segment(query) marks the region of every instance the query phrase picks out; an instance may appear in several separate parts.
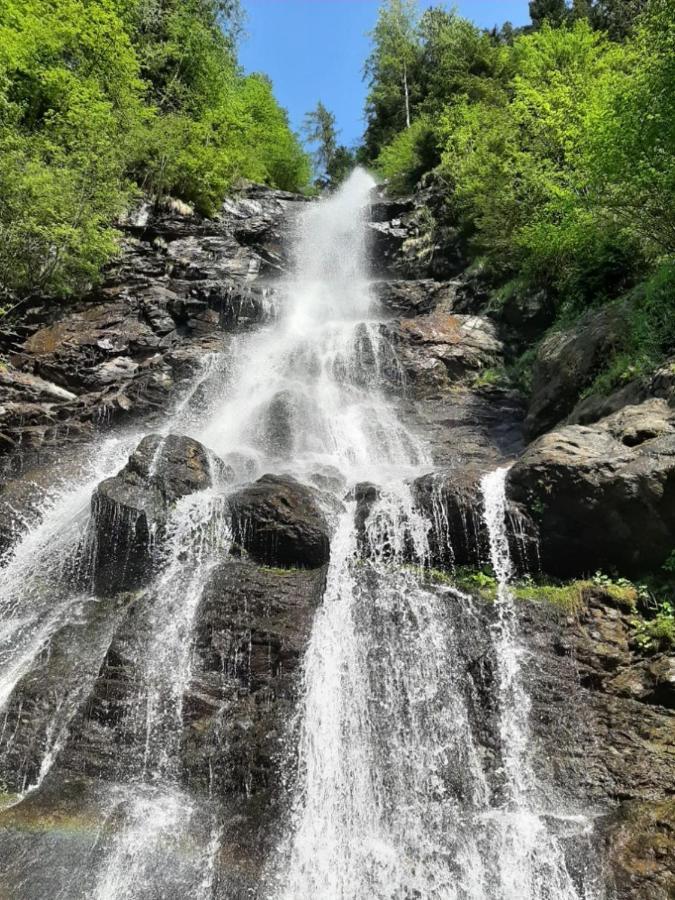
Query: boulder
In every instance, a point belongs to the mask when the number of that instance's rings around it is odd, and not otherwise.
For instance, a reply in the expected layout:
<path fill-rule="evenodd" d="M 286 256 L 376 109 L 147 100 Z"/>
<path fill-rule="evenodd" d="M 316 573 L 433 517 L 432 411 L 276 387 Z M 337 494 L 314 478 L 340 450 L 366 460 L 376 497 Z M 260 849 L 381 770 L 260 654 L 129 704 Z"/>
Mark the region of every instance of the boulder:
<path fill-rule="evenodd" d="M 324 565 L 329 560 L 329 533 L 327 521 L 317 502 L 317 494 L 313 489 L 288 476 L 277 476 L 268 474 L 229 497 L 233 520 L 234 539 L 253 559 L 272 566 L 314 568 Z"/>
<path fill-rule="evenodd" d="M 532 439 L 556 425 L 572 412 L 583 389 L 591 384 L 596 375 L 623 337 L 626 327 L 624 307 L 614 304 L 586 314 L 571 328 L 553 333 L 543 340 L 538 349 L 533 372 L 532 394 L 525 424 L 526 434 Z"/>
<path fill-rule="evenodd" d="M 181 435 L 150 435 L 144 438 L 130 457 L 126 466 L 115 476 L 100 483 L 92 498 L 92 523 L 94 542 L 94 568 L 96 589 L 100 592 L 115 592 L 134 588 L 147 581 L 153 570 L 153 553 L 161 539 L 169 510 L 179 498 L 211 486 L 214 476 L 225 479 L 230 473 L 228 467 L 216 459 L 197 441 Z"/>
<path fill-rule="evenodd" d="M 545 435 L 530 446 L 508 474 L 508 495 L 520 504 L 537 522 L 540 540 L 541 563 L 546 572 L 565 577 L 602 570 L 634 575 L 660 567 L 675 545 L 675 412 L 662 400 L 651 400 L 635 407 L 628 407 L 591 426 L 568 426 Z"/>
<path fill-rule="evenodd" d="M 435 281 L 431 279 L 419 279 L 417 280 L 384 280 L 374 282 L 372 286 L 373 293 L 378 302 L 387 312 L 408 317 L 423 315 L 429 313 L 441 304 L 446 309 L 451 309 L 455 283 L 444 283 Z"/>
<path fill-rule="evenodd" d="M 482 369 L 501 364 L 502 345 L 497 335 L 494 323 L 484 317 L 455 315 L 439 309 L 428 315 L 400 320 L 395 336 L 400 349 L 400 358 L 407 375 L 414 384 L 426 386 L 430 390 L 439 390 L 469 374 L 474 375 Z"/>
<path fill-rule="evenodd" d="M 489 538 L 484 518 L 481 477 L 488 469 L 473 464 L 454 471 L 441 471 L 424 475 L 414 481 L 412 487 L 415 502 L 430 524 L 428 540 L 430 557 L 428 561 L 433 567 L 449 570 L 464 566 L 480 568 L 489 563 Z M 514 569 L 519 574 L 526 574 L 535 570 L 537 565 L 536 533 L 531 522 L 516 504 L 508 504 L 506 527 Z"/>

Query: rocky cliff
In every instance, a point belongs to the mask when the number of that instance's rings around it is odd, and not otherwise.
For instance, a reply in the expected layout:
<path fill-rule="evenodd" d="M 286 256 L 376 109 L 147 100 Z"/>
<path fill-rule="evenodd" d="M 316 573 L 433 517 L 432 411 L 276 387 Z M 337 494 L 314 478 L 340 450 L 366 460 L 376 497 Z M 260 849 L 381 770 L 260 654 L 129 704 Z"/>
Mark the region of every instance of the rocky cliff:
<path fill-rule="evenodd" d="M 431 471 L 413 483 L 414 497 L 430 519 L 430 557 L 422 561 L 406 550 L 406 566 L 426 565 L 430 591 L 461 583 L 475 597 L 479 627 L 462 656 L 488 758 L 496 741 L 491 695 L 495 668 L 484 640 L 495 618 L 489 589 L 472 579 L 488 558 L 478 482 L 484 472 L 509 463 L 510 539 L 519 574 L 533 577 L 518 586 L 520 631 L 529 650 L 526 671 L 532 702 L 531 725 L 540 772 L 565 802 L 597 809 L 593 840 L 618 900 L 675 897 L 675 657 L 667 646 L 646 646 L 639 636 L 640 596 L 588 578 L 598 570 L 636 577 L 661 567 L 675 546 L 675 376 L 670 367 L 612 397 L 578 399 L 618 322 L 598 317 L 540 344 L 531 397 L 524 396 L 498 376 L 512 352 L 513 336 L 542 331 L 542 307 L 491 311 L 451 234 L 428 235 L 419 201 L 377 198 L 372 207 L 372 255 L 379 278 L 372 289 L 382 311 L 378 326 L 395 352 L 380 367 L 407 424 L 430 449 Z M 172 540 L 171 513 L 179 503 L 227 485 L 227 504 L 208 514 L 209 536 L 223 517 L 230 531 L 195 608 L 194 660 L 181 714 L 179 783 L 200 801 L 198 815 L 214 815 L 221 824 L 215 896 L 256 897 L 271 850 L 283 839 L 288 812 L 285 786 L 293 773 L 300 664 L 327 576 L 339 473 L 318 471 L 306 485 L 288 476 L 248 471 L 246 459 L 214 459 L 207 447 L 178 434 L 167 440 L 144 436 L 120 470 L 95 488 L 92 523 L 68 569 L 76 593 L 71 620 L 48 636 L 30 669 L 20 673 L 7 697 L 0 739 L 0 780 L 8 805 L 0 815 L 0 895 L 30 899 L 68 890 L 68 861 L 85 859 L 113 841 L 115 812 L 97 794 L 138 751 L 138 649 L 161 624 L 147 613 L 153 561 Z M 0 329 L 0 447 L 4 465 L 2 545 L 6 554 L 35 523 L 53 483 L 79 465 L 99 435 L 151 432 L 166 413 L 187 402 L 198 408 L 210 361 L 227 355 L 229 338 L 274 315 L 276 280 L 290 265 L 285 237 L 306 200 L 255 187 L 226 202 L 218 219 L 206 220 L 177 207 L 140 211 L 123 224 L 123 251 L 99 290 L 68 305 L 33 303 Z M 363 533 L 378 487 L 360 484 L 350 497 Z M 40 861 L 27 882 L 22 861 L 27 855 Z M 571 588 L 551 579 L 577 579 Z"/>

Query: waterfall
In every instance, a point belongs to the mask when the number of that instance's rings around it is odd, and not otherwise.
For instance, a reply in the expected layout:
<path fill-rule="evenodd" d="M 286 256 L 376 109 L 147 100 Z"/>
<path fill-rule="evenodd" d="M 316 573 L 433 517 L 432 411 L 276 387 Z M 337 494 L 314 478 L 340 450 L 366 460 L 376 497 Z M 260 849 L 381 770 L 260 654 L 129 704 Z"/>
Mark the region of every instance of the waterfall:
<path fill-rule="evenodd" d="M 510 585 L 513 575 L 507 528 L 506 478 L 509 467 L 501 467 L 483 477 L 482 484 L 485 523 L 488 531 L 491 563 L 497 580 L 497 619 L 494 631 L 494 642 L 497 665 L 500 731 L 506 797 L 503 807 L 496 812 L 499 881 L 501 890 L 498 896 L 504 900 L 527 898 L 534 900 L 581 900 L 582 896 L 568 871 L 563 851 L 554 832 L 549 826 L 543 813 L 555 817 L 556 809 L 548 809 L 543 792 L 536 783 L 532 769 L 529 724 L 530 703 L 523 681 L 521 658 L 523 651 L 518 642 L 515 601 Z"/>
<path fill-rule="evenodd" d="M 286 762 L 287 832 L 269 855 L 257 896 L 272 900 L 600 900 L 569 865 L 565 837 L 534 773 L 526 689 L 506 525 L 505 469 L 483 478 L 484 519 L 498 588 L 495 607 L 488 611 L 446 579 L 429 578 L 431 523 L 417 507 L 411 482 L 434 468 L 426 443 L 402 418 L 397 398 L 405 389 L 405 373 L 370 289 L 366 222 L 374 180 L 359 169 L 334 196 L 305 206 L 294 242 L 294 269 L 277 288 L 278 312 L 259 328 L 236 336 L 221 358 L 208 357 L 190 393 L 163 424 L 162 433 L 182 430 L 231 463 L 235 476 L 247 481 L 264 473 L 288 474 L 317 487 L 333 532 L 326 586 L 303 660 L 300 703 Z M 192 793 L 181 779 L 183 704 L 192 673 L 195 618 L 209 575 L 231 547 L 226 495 L 231 486 L 217 483 L 178 501 L 170 512 L 165 539 L 155 553 L 152 578 L 134 600 L 133 695 L 121 724 L 116 780 L 107 793 L 97 863 L 72 898 L 127 900 L 160 897 L 219 898 L 216 871 L 223 825 L 211 800 Z M 87 505 L 95 484 L 118 471 L 140 436 L 134 431 L 97 448 L 75 482 L 46 506 L 42 522 L 24 537 L 0 575 L 6 614 L 0 641 L 0 709 L 75 604 L 96 600 L 61 569 L 78 557 L 87 533 Z M 491 744 L 472 668 L 483 658 L 493 666 L 497 728 Z M 54 711 L 36 786 L 57 758 L 75 705 L 68 700 Z M 369 508 L 357 510 L 357 491 L 366 482 L 374 489 Z"/>

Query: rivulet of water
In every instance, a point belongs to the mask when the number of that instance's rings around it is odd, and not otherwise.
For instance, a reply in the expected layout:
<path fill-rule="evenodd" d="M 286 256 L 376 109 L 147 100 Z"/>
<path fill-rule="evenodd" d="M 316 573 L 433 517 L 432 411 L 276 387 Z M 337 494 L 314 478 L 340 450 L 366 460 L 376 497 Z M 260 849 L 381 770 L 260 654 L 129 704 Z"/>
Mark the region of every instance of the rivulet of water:
<path fill-rule="evenodd" d="M 529 722 L 530 702 L 524 682 L 521 660 L 523 651 L 518 639 L 515 601 L 510 584 L 514 576 L 507 529 L 506 477 L 509 467 L 501 467 L 483 477 L 482 486 L 485 522 L 489 537 L 491 563 L 497 580 L 497 618 L 494 631 L 502 763 L 504 770 L 505 799 L 503 805 L 492 812 L 491 819 L 495 829 L 495 861 L 499 879 L 499 898 L 506 900 L 580 900 L 584 897 L 598 896 L 592 884 L 581 886 L 571 877 L 559 838 L 549 824 L 559 811 L 550 805 L 544 787 L 537 784 L 533 773 Z M 590 824 L 582 816 L 577 823 L 579 833 L 587 830 Z"/>

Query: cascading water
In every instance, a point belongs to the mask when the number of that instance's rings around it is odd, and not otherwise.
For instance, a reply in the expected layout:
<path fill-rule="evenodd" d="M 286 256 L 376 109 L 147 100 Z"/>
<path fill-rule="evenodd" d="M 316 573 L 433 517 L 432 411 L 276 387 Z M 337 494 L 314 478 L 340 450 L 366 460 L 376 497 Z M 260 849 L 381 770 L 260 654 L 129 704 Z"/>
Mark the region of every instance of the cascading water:
<path fill-rule="evenodd" d="M 497 779 L 476 724 L 476 690 L 467 673 L 484 620 L 467 595 L 423 576 L 429 557 L 429 523 L 415 505 L 410 481 L 433 467 L 424 443 L 400 421 L 394 396 L 406 380 L 369 289 L 365 222 L 373 180 L 358 169 L 334 197 L 306 207 L 295 242 L 295 268 L 281 288 L 279 316 L 258 330 L 235 338 L 226 359 L 211 359 L 199 381 L 202 418 L 186 399 L 163 429 L 191 434 L 225 459 L 245 481 L 265 472 L 290 474 L 329 493 L 325 506 L 334 526 L 326 590 L 315 619 L 304 662 L 297 748 L 289 757 L 291 828 L 269 861 L 258 895 L 273 900 L 431 900 L 578 900 L 595 896 L 568 873 L 561 841 L 549 825 L 528 752 L 528 703 L 521 668 L 510 580 L 502 470 L 491 474 L 483 482 L 485 517 L 499 587 L 494 627 L 488 638 L 496 670 L 500 765 Z M 184 497 L 174 508 L 156 563 L 157 573 L 139 603 L 134 661 L 136 677 L 134 698 L 120 727 L 126 736 L 101 838 L 104 856 L 91 885 L 71 895 L 102 900 L 182 896 L 203 900 L 219 896 L 213 876 L 221 830 L 207 807 L 186 791 L 180 780 L 181 705 L 191 677 L 193 620 L 209 574 L 230 543 L 223 486 Z M 82 543 L 86 528 L 84 509 L 95 483 L 118 470 L 139 437 L 136 433 L 99 452 L 92 478 L 61 498 L 19 546 L 1 576 L 15 617 L 2 637 L 0 701 L 7 700 L 43 644 L 81 599 L 55 571 Z M 363 481 L 376 484 L 376 496 L 360 530 L 355 523 L 355 487 Z M 43 754 L 49 769 L 69 714 L 59 709 Z M 19 571 L 33 546 L 47 549 L 32 567 Z"/>
<path fill-rule="evenodd" d="M 522 653 L 517 640 L 515 602 L 510 586 L 513 575 L 507 528 L 506 476 L 509 468 L 503 467 L 483 477 L 482 484 L 485 521 L 489 538 L 491 563 L 497 579 L 497 621 L 495 627 L 494 642 L 497 665 L 501 744 L 505 786 L 505 803 L 495 814 L 498 837 L 498 869 L 501 892 L 498 896 L 507 900 L 523 898 L 550 898 L 554 900 L 579 900 L 582 896 L 568 872 L 563 851 L 556 837 L 545 822 L 544 813 L 555 816 L 555 810 L 547 810 L 545 802 L 533 776 L 530 756 L 528 752 L 530 703 L 523 682 L 520 658 Z"/>

